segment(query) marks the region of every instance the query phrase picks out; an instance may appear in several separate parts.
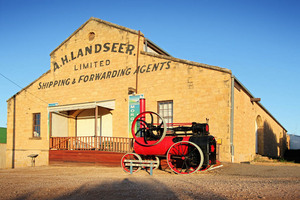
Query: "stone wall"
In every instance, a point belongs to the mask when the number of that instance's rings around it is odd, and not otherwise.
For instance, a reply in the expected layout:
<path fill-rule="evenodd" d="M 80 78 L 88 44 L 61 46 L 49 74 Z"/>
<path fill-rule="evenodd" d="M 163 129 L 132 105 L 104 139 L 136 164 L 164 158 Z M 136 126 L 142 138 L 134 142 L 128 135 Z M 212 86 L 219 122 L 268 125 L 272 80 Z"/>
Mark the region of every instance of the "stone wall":
<path fill-rule="evenodd" d="M 251 97 L 246 90 L 240 87 L 235 87 L 234 94 L 234 136 L 235 162 L 249 161 L 253 160 L 256 153 L 262 155 L 272 157 L 276 157 L 283 156 L 284 152 L 287 148 L 287 136 L 286 131 L 268 111 L 260 104 L 256 102 L 251 102 Z"/>

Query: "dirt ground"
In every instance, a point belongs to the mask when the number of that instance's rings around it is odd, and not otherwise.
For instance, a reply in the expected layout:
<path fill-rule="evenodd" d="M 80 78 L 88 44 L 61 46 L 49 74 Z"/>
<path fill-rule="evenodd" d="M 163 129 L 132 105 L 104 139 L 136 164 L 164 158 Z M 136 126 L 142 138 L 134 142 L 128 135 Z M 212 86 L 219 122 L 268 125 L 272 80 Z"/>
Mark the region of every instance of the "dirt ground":
<path fill-rule="evenodd" d="M 51 166 L 33 167 L 14 169 L 4 169 L 0 170 L 0 188 L 1 194 L 0 199 L 51 199 L 60 200 L 69 199 L 73 200 L 94 199 L 171 199 L 276 199 L 300 199 L 300 165 L 276 164 L 239 164 L 223 163 L 223 167 L 207 172 L 201 172 L 190 175 L 176 175 L 167 170 L 155 170 L 152 177 L 144 170 L 132 175 L 126 173 L 119 167 L 108 168 L 110 167 L 88 166 L 83 167 L 75 166 Z"/>

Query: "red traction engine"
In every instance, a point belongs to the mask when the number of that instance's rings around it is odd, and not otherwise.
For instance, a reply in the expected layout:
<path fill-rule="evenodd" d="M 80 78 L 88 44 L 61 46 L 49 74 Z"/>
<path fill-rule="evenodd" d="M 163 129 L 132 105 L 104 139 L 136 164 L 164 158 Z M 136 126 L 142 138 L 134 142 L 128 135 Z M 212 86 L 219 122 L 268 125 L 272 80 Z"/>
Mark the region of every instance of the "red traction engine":
<path fill-rule="evenodd" d="M 177 123 L 167 124 L 163 118 L 158 113 L 147 111 L 146 112 L 140 113 L 134 120 L 131 127 L 132 133 L 135 140 L 134 145 L 134 153 L 128 153 L 124 155 L 121 161 L 122 168 L 125 172 L 137 172 L 143 167 L 150 167 L 149 163 L 154 163 L 153 169 L 159 168 L 160 163 L 159 158 L 166 158 L 168 165 L 172 171 L 178 174 L 191 174 L 198 171 L 203 171 L 208 169 L 212 166 L 216 164 L 216 141 L 214 137 L 209 134 L 209 125 L 206 123 Z M 131 162 L 140 163 L 132 166 L 130 171 L 130 164 Z"/>

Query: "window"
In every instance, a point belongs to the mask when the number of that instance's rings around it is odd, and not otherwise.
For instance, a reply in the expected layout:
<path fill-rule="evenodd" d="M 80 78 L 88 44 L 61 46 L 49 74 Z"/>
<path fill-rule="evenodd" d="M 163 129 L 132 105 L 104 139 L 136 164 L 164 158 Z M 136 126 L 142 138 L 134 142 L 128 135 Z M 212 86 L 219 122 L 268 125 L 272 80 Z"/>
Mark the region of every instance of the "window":
<path fill-rule="evenodd" d="M 89 35 L 89 41 L 90 41 L 94 40 L 95 36 L 95 33 L 94 32 L 90 32 Z"/>
<path fill-rule="evenodd" d="M 41 117 L 40 113 L 34 113 L 33 116 L 33 137 L 38 137 L 39 139 L 40 135 L 40 123 Z"/>
<path fill-rule="evenodd" d="M 164 118 L 166 122 L 168 127 L 172 126 L 173 120 L 173 101 L 171 100 L 169 101 L 164 101 L 158 102 L 158 112 L 160 116 Z"/>

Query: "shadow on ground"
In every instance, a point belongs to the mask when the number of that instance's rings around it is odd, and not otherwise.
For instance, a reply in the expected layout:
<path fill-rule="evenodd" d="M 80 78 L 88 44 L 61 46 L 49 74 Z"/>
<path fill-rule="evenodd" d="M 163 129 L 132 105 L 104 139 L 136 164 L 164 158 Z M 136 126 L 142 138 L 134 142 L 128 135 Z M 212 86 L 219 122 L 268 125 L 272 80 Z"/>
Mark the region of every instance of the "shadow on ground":
<path fill-rule="evenodd" d="M 154 179 L 144 179 L 144 181 L 138 181 L 134 178 L 128 177 L 119 182 L 113 182 L 109 181 L 102 183 L 98 185 L 93 185 L 85 184 L 78 188 L 72 191 L 67 192 L 62 195 L 57 195 L 53 194 L 49 196 L 37 196 L 34 192 L 23 195 L 17 198 L 17 200 L 32 199 L 37 199 L 72 200 L 95 199 L 112 199 L 116 200 L 120 199 L 124 200 L 131 199 L 170 199 L 174 200 L 181 199 L 226 199 L 202 188 L 196 191 L 184 190 L 184 186 L 178 185 L 178 191 L 175 192 L 169 189 L 169 187 Z"/>
<path fill-rule="evenodd" d="M 182 199 L 175 192 L 171 190 L 165 185 L 156 180 L 152 179 L 146 179 L 143 182 L 139 181 L 132 180 L 129 178 L 125 178 L 123 181 L 110 183 L 109 182 L 97 185 L 91 187 L 84 185 L 72 192 L 72 193 L 55 198 L 56 200 L 73 199 L 173 199 L 171 200 Z M 201 192 L 201 196 L 198 196 L 198 194 L 188 193 L 181 195 L 185 196 L 185 195 L 191 199 L 209 199 L 213 198 L 218 199 L 222 199 L 222 197 L 215 195 L 210 192 L 204 191 L 200 191 L 204 189 L 199 189 L 200 194 Z"/>

